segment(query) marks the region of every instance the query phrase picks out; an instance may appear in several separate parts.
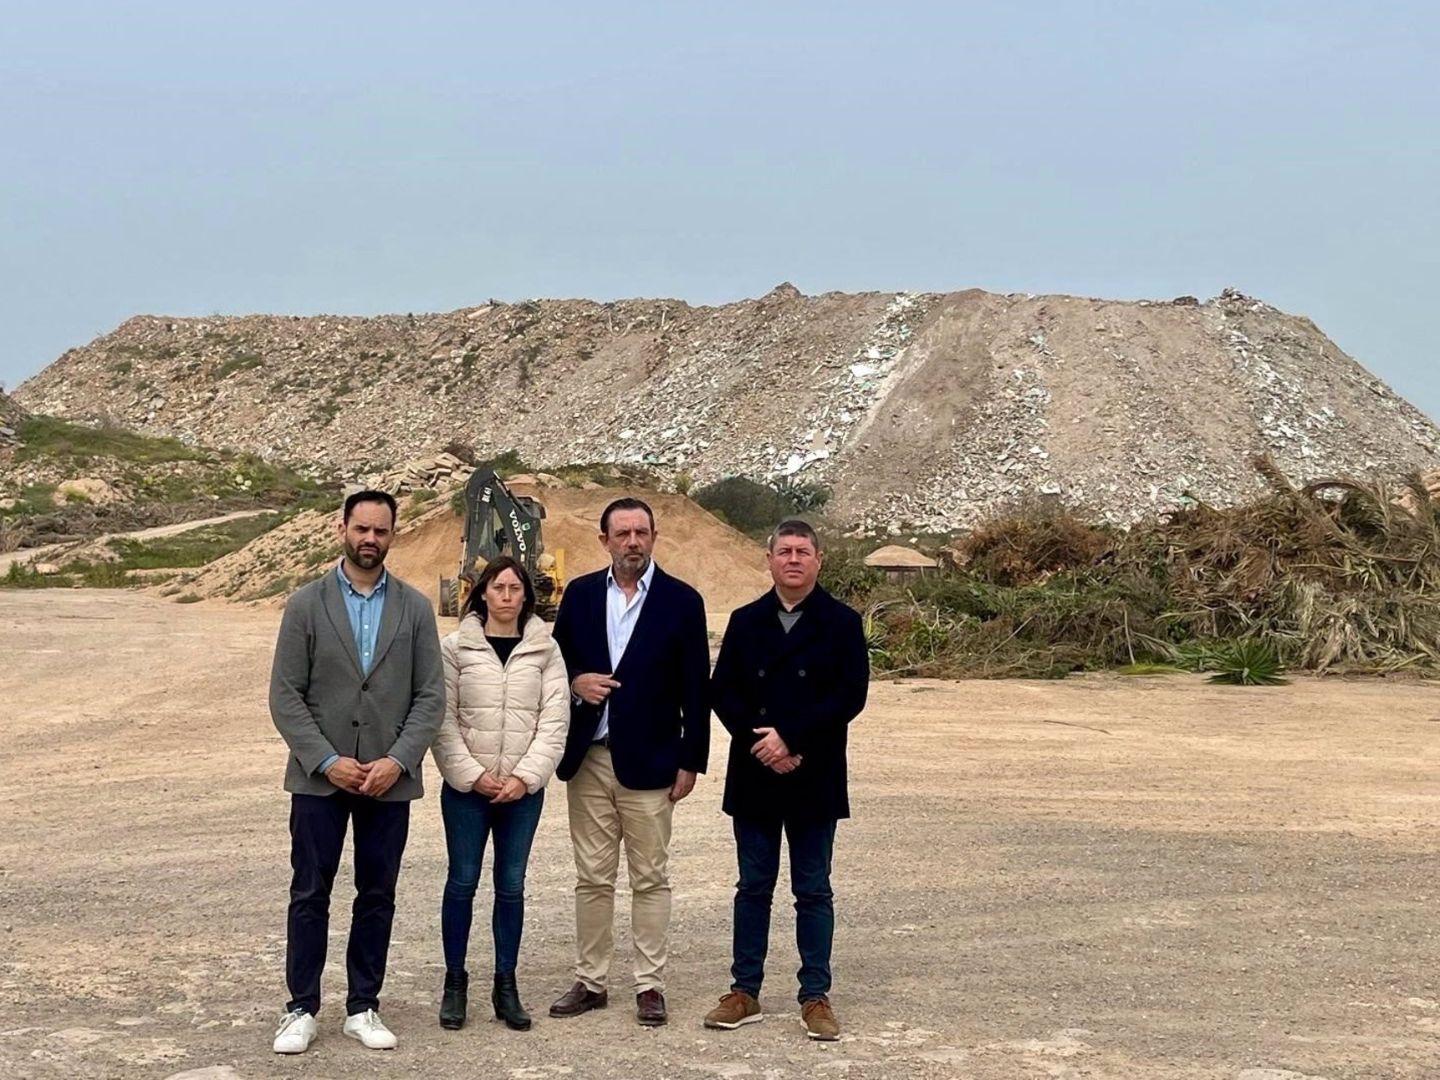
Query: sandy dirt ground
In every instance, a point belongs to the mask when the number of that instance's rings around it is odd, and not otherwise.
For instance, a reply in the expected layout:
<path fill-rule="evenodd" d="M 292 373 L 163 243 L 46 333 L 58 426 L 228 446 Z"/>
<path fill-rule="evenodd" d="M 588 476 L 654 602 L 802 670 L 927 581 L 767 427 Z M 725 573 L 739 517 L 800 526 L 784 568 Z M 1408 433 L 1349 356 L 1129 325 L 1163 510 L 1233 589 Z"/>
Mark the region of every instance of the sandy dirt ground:
<path fill-rule="evenodd" d="M 722 630 L 730 612 L 768 588 L 771 580 L 765 567 L 764 547 L 717 519 L 687 497 L 653 492 L 640 492 L 657 515 L 656 562 L 666 570 L 701 589 L 712 624 Z M 609 565 L 608 558 L 598 538 L 601 512 L 613 499 L 637 493 L 619 488 L 581 489 L 512 484 L 512 493 L 540 498 L 548 512 L 542 527 L 547 552 L 563 551 L 567 581 Z M 463 521 L 443 507 L 431 510 L 413 523 L 403 522 L 387 563 L 401 577 L 437 600 L 439 577 L 455 577 L 462 549 Z"/>
<path fill-rule="evenodd" d="M 838 914 L 834 1001 L 846 1034 L 836 1045 L 807 1043 L 794 1005 L 793 917 L 778 896 L 764 1022 L 733 1033 L 705 1032 L 699 1020 L 726 986 L 733 849 L 718 804 L 723 756 L 676 816 L 670 1026 L 639 1029 L 621 976 L 610 1009 L 565 1022 L 547 1019 L 544 1008 L 570 982 L 572 865 L 565 832 L 564 785 L 552 787 L 532 861 L 520 987 L 538 1021 L 530 1033 L 510 1033 L 478 1009 L 464 1031 L 442 1032 L 435 1019 L 441 973 L 438 908 L 445 863 L 435 792 L 415 805 L 382 1012 L 402 1040 L 396 1052 L 371 1052 L 340 1035 L 347 894 L 339 889 L 320 1038 L 307 1056 L 277 1059 L 268 1048 L 282 1000 L 287 858 L 284 747 L 266 717 L 265 687 L 277 612 L 207 603 L 180 606 L 128 592 L 0 592 L 0 703 L 7 749 L 0 761 L 0 1078 L 490 1077 L 525 1080 L 565 1077 L 992 1080 L 1273 1080 L 1440 1077 L 1439 692 L 1426 684 L 1306 680 L 1264 691 L 1214 687 L 1191 677 L 954 684 L 916 680 L 877 685 L 852 742 L 855 818 L 840 828 L 835 873 Z M 488 887 L 482 887 L 471 965 L 476 982 L 489 982 Z M 618 972 L 628 971 L 628 937 L 621 933 Z"/>

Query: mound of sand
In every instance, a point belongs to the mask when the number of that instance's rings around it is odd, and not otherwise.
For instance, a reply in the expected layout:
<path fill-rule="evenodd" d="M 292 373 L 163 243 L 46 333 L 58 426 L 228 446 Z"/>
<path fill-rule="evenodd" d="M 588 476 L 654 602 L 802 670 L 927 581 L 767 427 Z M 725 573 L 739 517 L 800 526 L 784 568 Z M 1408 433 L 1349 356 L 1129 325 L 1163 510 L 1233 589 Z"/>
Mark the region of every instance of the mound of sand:
<path fill-rule="evenodd" d="M 686 497 L 642 492 L 656 513 L 658 533 L 655 555 L 658 565 L 696 587 L 704 597 L 712 627 L 722 627 L 730 611 L 770 588 L 763 547 L 726 525 Z M 280 602 L 296 586 L 324 571 L 338 556 L 333 515 L 309 511 L 208 566 L 184 574 L 161 588 L 164 595 Z M 563 550 L 568 579 L 606 566 L 608 558 L 598 539 L 600 513 L 611 500 L 631 492 L 607 488 L 585 489 L 514 484 L 511 491 L 540 498 L 547 510 L 543 533 L 547 551 Z M 438 602 L 439 579 L 456 575 L 461 551 L 461 520 L 450 511 L 448 491 L 416 517 L 408 518 L 402 505 L 401 530 L 386 562 L 391 571 Z"/>
<path fill-rule="evenodd" d="M 657 523 L 656 563 L 700 590 L 710 614 L 724 616 L 770 587 L 762 546 L 725 524 L 687 498 L 676 495 L 640 493 L 655 511 Z M 568 579 L 605 567 L 609 559 L 598 539 L 600 514 L 609 502 L 630 492 L 610 488 L 580 489 L 511 484 L 514 494 L 537 497 L 546 507 L 543 535 L 547 551 L 563 550 Z M 458 569 L 462 522 L 443 504 L 404 526 L 386 562 L 393 572 L 437 600 L 439 578 L 454 576 Z"/>

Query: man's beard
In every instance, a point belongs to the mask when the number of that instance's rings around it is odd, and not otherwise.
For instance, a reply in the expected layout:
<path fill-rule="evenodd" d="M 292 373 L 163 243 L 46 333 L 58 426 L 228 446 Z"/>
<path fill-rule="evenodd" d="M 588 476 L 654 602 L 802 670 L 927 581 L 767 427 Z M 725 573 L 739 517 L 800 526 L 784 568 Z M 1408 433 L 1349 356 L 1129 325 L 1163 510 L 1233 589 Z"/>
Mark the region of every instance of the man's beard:
<path fill-rule="evenodd" d="M 642 576 L 648 568 L 651 556 L 644 554 L 633 555 L 625 554 L 614 558 L 613 563 L 613 569 L 623 569 L 627 572 Z"/>
<path fill-rule="evenodd" d="M 378 548 L 362 551 L 346 542 L 344 546 L 345 555 L 349 561 L 363 569 L 369 570 L 381 565 L 385 559 L 387 552 Z"/>

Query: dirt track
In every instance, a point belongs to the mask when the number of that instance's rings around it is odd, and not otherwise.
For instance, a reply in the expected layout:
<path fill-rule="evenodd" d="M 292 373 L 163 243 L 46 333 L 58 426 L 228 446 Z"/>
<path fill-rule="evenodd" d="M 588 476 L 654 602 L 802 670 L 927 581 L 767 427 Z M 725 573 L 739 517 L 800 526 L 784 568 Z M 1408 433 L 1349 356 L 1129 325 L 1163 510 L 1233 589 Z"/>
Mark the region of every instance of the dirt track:
<path fill-rule="evenodd" d="M 1212 687 L 1192 679 L 877 685 L 853 743 L 856 818 L 842 827 L 837 856 L 836 1004 L 847 1037 L 829 1048 L 806 1043 L 794 1015 L 789 907 L 778 901 L 764 1023 L 735 1033 L 706 1033 L 698 1020 L 725 986 L 733 858 L 713 772 L 677 815 L 670 1027 L 644 1032 L 624 1006 L 563 1023 L 544 1018 L 544 1006 L 569 981 L 571 873 L 561 784 L 552 790 L 532 864 L 521 986 L 537 1028 L 517 1035 L 481 1018 L 461 1033 L 442 1032 L 433 1020 L 440 976 L 438 910 L 444 868 L 436 799 L 416 805 L 383 1011 L 402 1041 L 394 1054 L 371 1053 L 339 1035 L 343 972 L 334 968 L 316 1049 L 299 1060 L 277 1059 L 267 1047 L 283 994 L 283 925 L 287 877 L 282 745 L 265 716 L 264 689 L 277 612 L 206 604 L 179 606 L 127 592 L 0 592 L 0 691 L 8 748 L 0 763 L 0 942 L 0 1078 L 164 1077 L 205 1068 L 204 1077 L 666 1077 L 1267 1080 L 1440 1076 L 1440 942 L 1437 938 L 1440 694 L 1426 685 L 1308 681 L 1261 692 Z M 476 980 L 488 979 L 483 915 L 477 919 Z"/>
<path fill-rule="evenodd" d="M 0 573 L 6 573 L 12 563 L 21 562 L 31 563 L 44 561 L 48 558 L 63 553 L 68 557 L 97 552 L 106 547 L 111 540 L 124 539 L 142 541 L 178 535 L 199 528 L 275 512 L 265 509 L 237 511 L 218 516 L 129 532 L 104 534 L 81 544 L 52 544 L 0 554 Z"/>

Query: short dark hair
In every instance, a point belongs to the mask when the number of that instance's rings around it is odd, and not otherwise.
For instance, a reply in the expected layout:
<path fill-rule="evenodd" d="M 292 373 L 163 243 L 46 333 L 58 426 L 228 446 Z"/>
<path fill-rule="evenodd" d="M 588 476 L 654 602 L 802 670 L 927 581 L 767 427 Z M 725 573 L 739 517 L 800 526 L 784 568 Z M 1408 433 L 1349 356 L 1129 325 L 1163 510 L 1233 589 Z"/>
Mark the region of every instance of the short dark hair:
<path fill-rule="evenodd" d="M 822 551 L 822 543 L 818 533 L 809 523 L 799 519 L 787 519 L 775 527 L 767 541 L 767 551 L 773 551 L 776 541 L 782 537 L 797 537 L 807 539 L 813 544 L 817 554 Z"/>
<path fill-rule="evenodd" d="M 608 535 L 608 527 L 610 518 L 613 512 L 619 510 L 643 510 L 648 516 L 652 532 L 655 532 L 655 519 L 654 514 L 650 506 L 642 500 L 632 497 L 622 497 L 611 502 L 603 510 L 600 523 L 601 533 Z"/>
<path fill-rule="evenodd" d="M 398 515 L 398 505 L 394 496 L 388 492 L 377 490 L 368 489 L 354 492 L 345 499 L 343 511 L 343 521 L 348 524 L 354 509 L 358 504 L 369 502 L 382 503 L 390 509 L 393 527 Z"/>
<path fill-rule="evenodd" d="M 466 604 L 466 613 L 473 613 L 484 623 L 489 616 L 484 599 L 485 587 L 501 573 L 508 569 L 514 571 L 523 587 L 525 597 L 517 624 L 522 633 L 529 618 L 535 609 L 537 600 L 533 582 L 522 564 L 510 555 L 500 555 L 488 562 L 473 585 Z"/>

